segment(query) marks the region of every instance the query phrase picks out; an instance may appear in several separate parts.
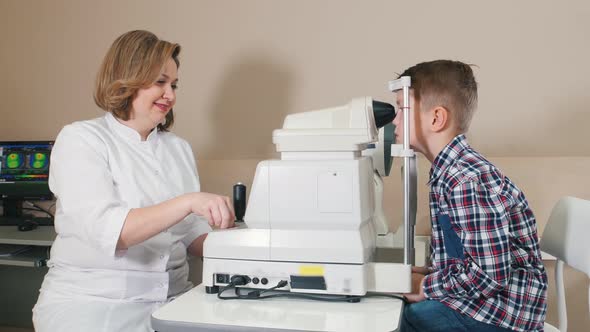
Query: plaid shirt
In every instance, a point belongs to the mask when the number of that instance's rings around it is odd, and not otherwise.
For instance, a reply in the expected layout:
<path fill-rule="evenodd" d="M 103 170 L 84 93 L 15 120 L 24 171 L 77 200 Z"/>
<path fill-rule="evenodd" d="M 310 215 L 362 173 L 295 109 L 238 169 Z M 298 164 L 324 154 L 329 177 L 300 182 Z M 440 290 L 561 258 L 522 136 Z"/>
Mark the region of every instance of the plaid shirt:
<path fill-rule="evenodd" d="M 464 135 L 458 135 L 441 151 L 434 161 L 430 173 L 430 207 L 432 227 L 431 273 L 424 278 L 424 292 L 427 298 L 436 300 L 459 312 L 467 315 L 478 321 L 518 331 L 543 331 L 546 309 L 547 276 L 541 259 L 535 218 L 522 192 L 493 165 L 469 146 Z"/>

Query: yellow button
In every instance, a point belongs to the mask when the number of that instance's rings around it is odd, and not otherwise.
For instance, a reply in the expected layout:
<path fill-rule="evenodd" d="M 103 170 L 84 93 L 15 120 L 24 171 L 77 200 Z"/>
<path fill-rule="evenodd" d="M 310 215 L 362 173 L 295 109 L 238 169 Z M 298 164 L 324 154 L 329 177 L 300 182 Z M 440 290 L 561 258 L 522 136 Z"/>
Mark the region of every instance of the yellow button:
<path fill-rule="evenodd" d="M 324 274 L 324 267 L 322 266 L 314 265 L 316 266 L 305 265 L 299 267 L 299 274 L 303 276 L 323 276 Z"/>

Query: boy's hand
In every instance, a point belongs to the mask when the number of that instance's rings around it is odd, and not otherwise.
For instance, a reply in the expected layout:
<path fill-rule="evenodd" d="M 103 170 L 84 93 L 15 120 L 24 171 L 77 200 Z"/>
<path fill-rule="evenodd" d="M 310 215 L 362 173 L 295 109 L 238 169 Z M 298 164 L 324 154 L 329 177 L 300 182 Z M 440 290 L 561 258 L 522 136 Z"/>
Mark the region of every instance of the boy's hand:
<path fill-rule="evenodd" d="M 426 297 L 423 291 L 423 286 L 425 274 L 419 273 L 412 273 L 412 293 L 408 293 L 404 294 L 405 298 L 411 303 L 421 302 L 426 299 Z M 412 269 L 414 270 L 414 266 Z"/>

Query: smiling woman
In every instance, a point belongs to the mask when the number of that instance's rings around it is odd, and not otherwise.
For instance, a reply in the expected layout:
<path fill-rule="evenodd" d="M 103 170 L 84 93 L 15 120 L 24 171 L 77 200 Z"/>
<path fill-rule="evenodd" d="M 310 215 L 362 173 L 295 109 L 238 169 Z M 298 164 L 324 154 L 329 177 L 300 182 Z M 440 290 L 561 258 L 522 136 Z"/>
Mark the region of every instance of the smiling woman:
<path fill-rule="evenodd" d="M 180 45 L 160 40 L 152 33 L 145 31 L 131 31 L 117 38 L 107 53 L 97 76 L 94 98 L 98 106 L 107 112 L 102 118 L 72 123 L 61 130 L 52 151 L 49 181 L 50 188 L 57 198 L 55 221 L 57 235 L 51 250 L 51 258 L 38 301 L 33 310 L 35 331 L 151 331 L 149 317 L 153 310 L 173 297 L 185 292 L 193 286 L 188 280 L 187 254 L 201 255 L 203 243 L 212 226 L 222 228 L 232 227 L 235 218 L 230 198 L 201 192 L 197 170 L 191 147 L 185 140 L 168 131 L 173 122 L 173 109 L 176 99 Z"/>

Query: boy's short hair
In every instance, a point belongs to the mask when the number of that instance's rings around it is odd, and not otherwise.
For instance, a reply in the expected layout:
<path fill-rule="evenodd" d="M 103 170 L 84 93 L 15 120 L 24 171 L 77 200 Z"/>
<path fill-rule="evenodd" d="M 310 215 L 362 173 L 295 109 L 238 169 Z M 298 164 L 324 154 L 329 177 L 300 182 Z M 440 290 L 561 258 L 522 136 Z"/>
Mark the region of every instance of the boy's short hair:
<path fill-rule="evenodd" d="M 139 89 L 150 87 L 158 78 L 168 59 L 173 59 L 178 67 L 179 61 L 180 45 L 161 40 L 149 31 L 135 30 L 126 33 L 118 37 L 113 43 L 104 58 L 97 75 L 94 96 L 95 103 L 104 110 L 123 120 L 129 120 L 133 99 Z M 159 129 L 166 131 L 174 122 L 173 109 L 166 116 L 166 123 L 157 125 Z"/>
<path fill-rule="evenodd" d="M 462 133 L 467 131 L 476 108 L 478 99 L 477 90 L 477 83 L 470 65 L 462 62 L 449 60 L 437 60 L 433 61 L 420 63 L 405 70 L 399 77 L 406 76 L 411 76 L 411 89 L 413 90 L 415 101 L 420 104 L 421 109 L 429 109 L 438 106 L 442 106 L 446 108 L 457 123 L 457 129 Z"/>

